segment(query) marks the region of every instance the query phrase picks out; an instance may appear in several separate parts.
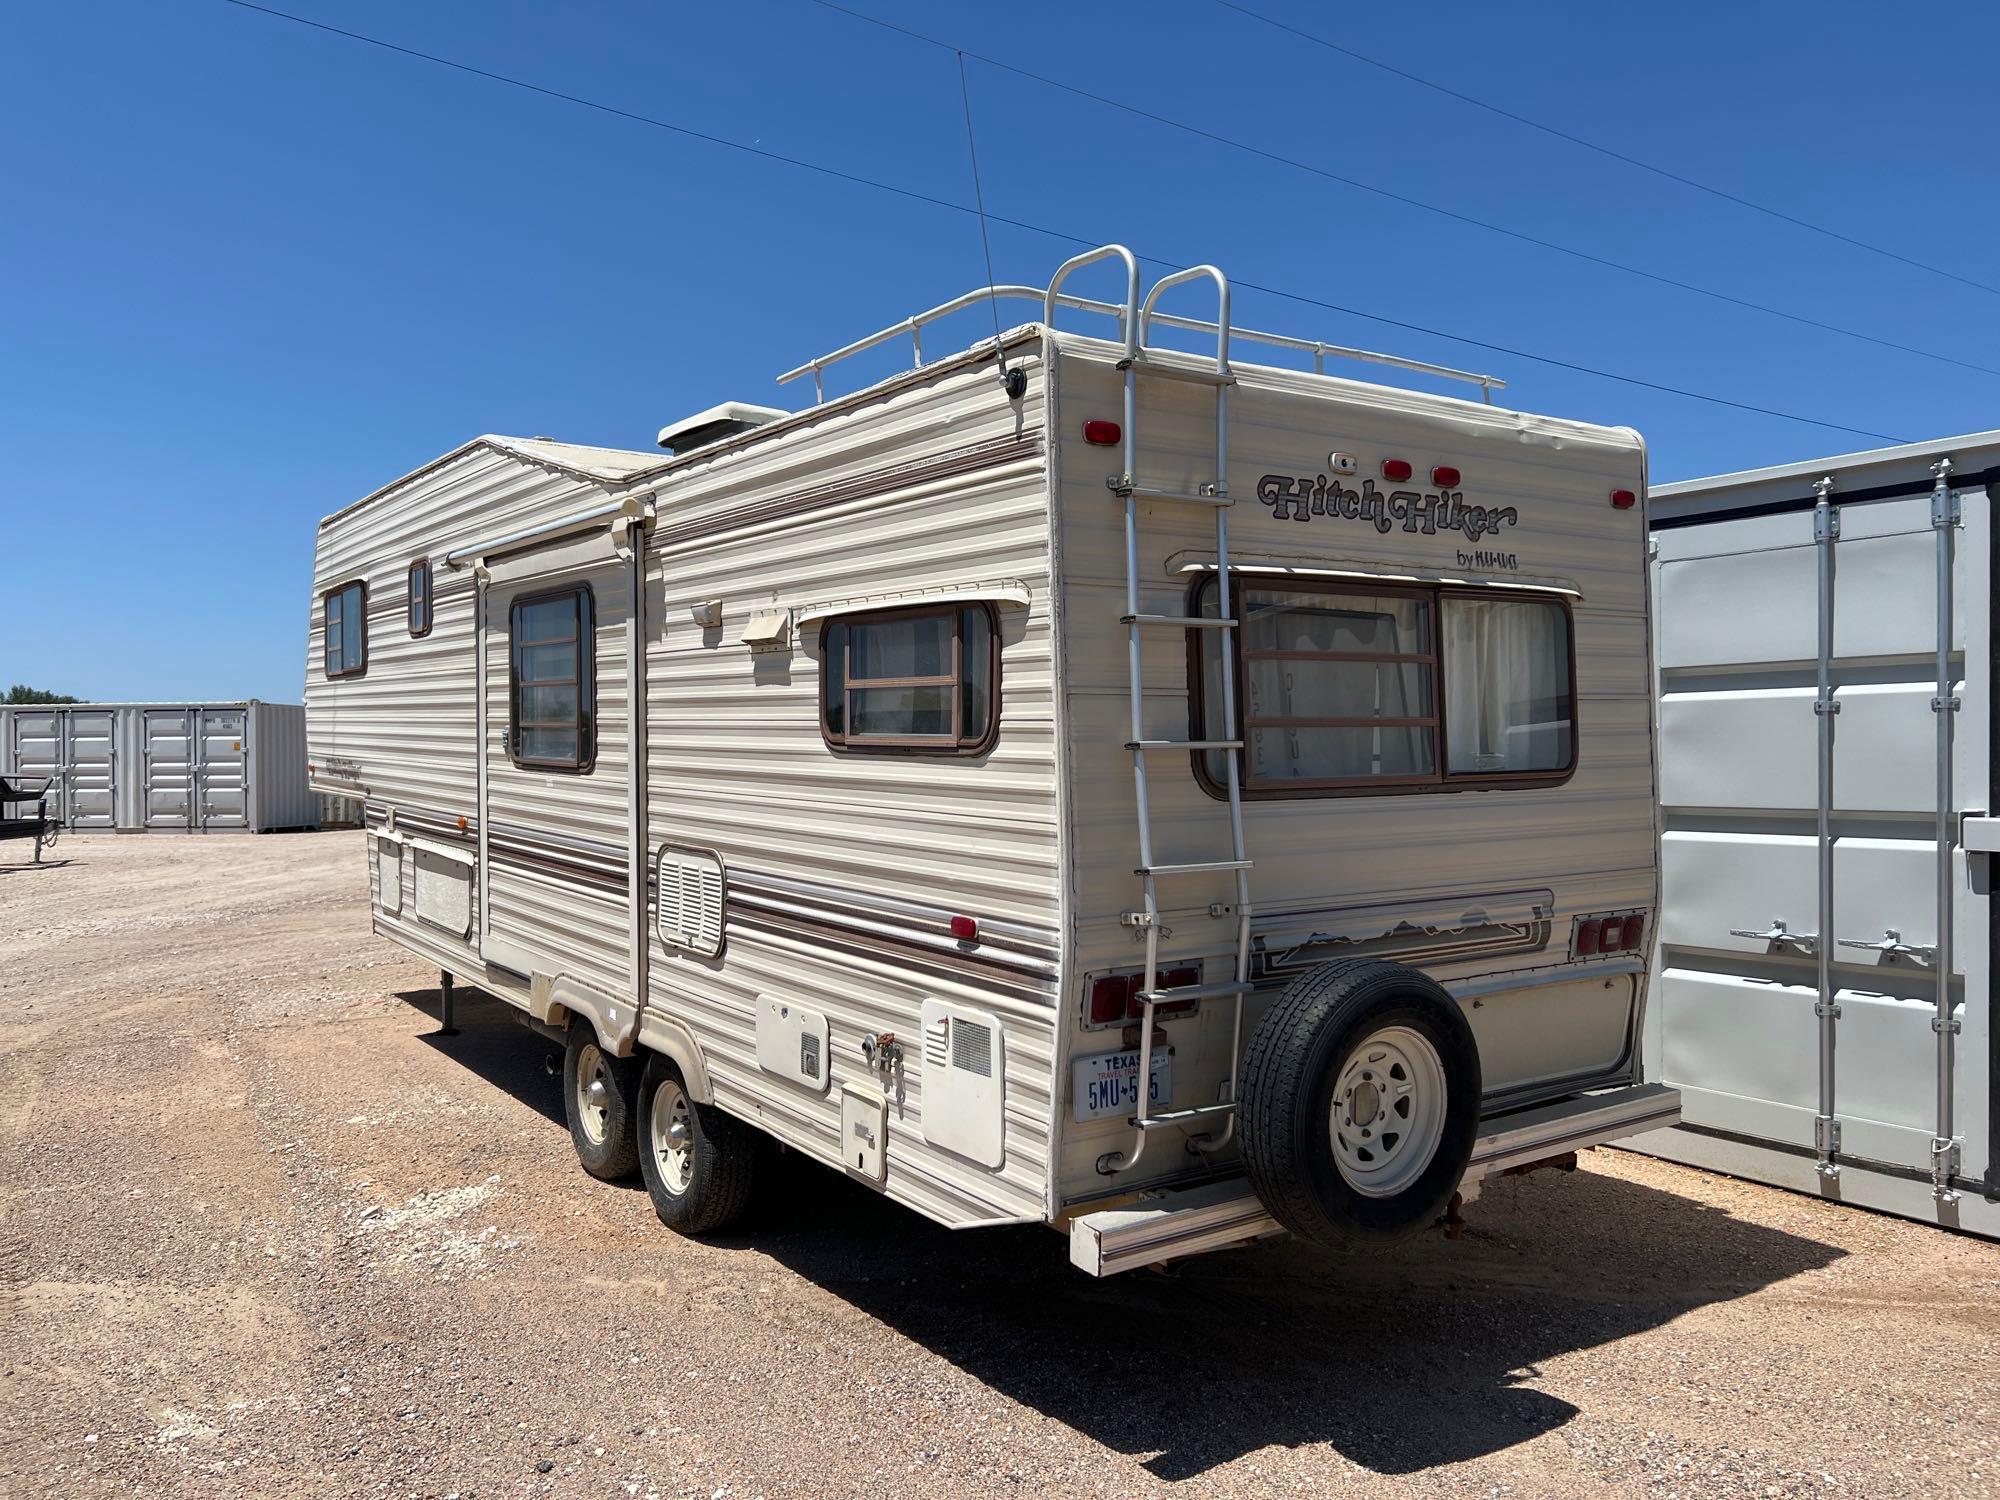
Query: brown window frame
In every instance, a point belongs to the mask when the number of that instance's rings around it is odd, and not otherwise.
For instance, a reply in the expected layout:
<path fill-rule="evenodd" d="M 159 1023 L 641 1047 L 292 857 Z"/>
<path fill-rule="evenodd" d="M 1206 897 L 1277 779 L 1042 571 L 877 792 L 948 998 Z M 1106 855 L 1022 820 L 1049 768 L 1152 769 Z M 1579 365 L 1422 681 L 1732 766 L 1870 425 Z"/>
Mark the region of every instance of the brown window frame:
<path fill-rule="evenodd" d="M 1231 604 L 1238 627 L 1226 632 L 1188 631 L 1191 738 L 1209 738 L 1201 637 L 1212 634 L 1225 637 L 1224 648 L 1233 651 L 1238 736 L 1244 741 L 1241 796 L 1247 801 L 1555 787 L 1573 778 L 1580 759 L 1575 624 L 1571 600 L 1560 593 L 1446 584 L 1377 583 L 1365 578 L 1322 579 L 1232 572 Z M 1563 616 L 1568 670 L 1566 692 L 1570 713 L 1569 759 L 1562 768 L 1508 772 L 1452 772 L 1449 768 L 1448 718 L 1442 631 L 1445 600 L 1454 598 L 1522 600 L 1559 606 Z M 1425 775 L 1314 779 L 1259 782 L 1250 771 L 1247 670 L 1251 658 L 1319 658 L 1353 661 L 1419 662 L 1429 666 L 1432 715 L 1390 718 L 1260 721 L 1259 727 L 1431 727 L 1434 737 L 1434 771 Z M 1287 592 L 1356 597 L 1418 597 L 1431 602 L 1428 650 L 1424 653 L 1250 652 L 1242 629 L 1244 596 L 1247 588 L 1276 588 Z M 1190 759 L 1197 782 L 1211 797 L 1227 799 L 1227 786 L 1210 771 L 1207 752 L 1194 751 Z M 1186 597 L 1189 616 L 1201 615 L 1218 581 L 1211 571 L 1193 580 Z"/>
<path fill-rule="evenodd" d="M 595 596 L 589 585 L 581 583 L 514 597 L 509 606 L 508 672 L 509 676 L 509 715 L 507 749 L 510 762 L 518 769 L 561 774 L 588 774 L 595 768 L 596 752 Z M 570 638 L 522 642 L 520 614 L 527 607 L 563 599 L 576 600 L 576 634 Z M 521 689 L 525 686 L 568 686 L 577 687 L 577 712 L 573 727 L 569 721 L 538 721 L 524 725 L 521 718 Z M 522 683 L 521 654 L 526 644 L 538 646 L 560 645 L 572 642 L 576 645 L 576 675 L 569 679 Z M 570 728 L 576 731 L 577 754 L 574 759 L 527 757 L 520 753 L 523 728 Z"/>
<path fill-rule="evenodd" d="M 948 604 L 922 605 L 836 615 L 822 621 L 819 642 L 822 670 L 818 693 L 820 728 L 826 745 L 839 752 L 964 757 L 984 755 L 996 744 L 999 729 L 1001 688 L 1001 643 L 999 614 L 989 600 L 959 600 Z M 953 621 L 953 657 L 951 673 L 923 677 L 855 679 L 847 667 L 851 654 L 851 629 L 842 637 L 842 724 L 851 722 L 851 695 L 856 688 L 947 686 L 952 689 L 953 730 L 948 736 L 860 736 L 832 730 L 827 689 L 830 679 L 825 670 L 829 640 L 834 629 L 892 621 L 945 617 Z M 970 736 L 963 721 L 966 686 L 964 612 L 973 608 L 983 612 L 987 623 L 988 680 L 986 723 Z"/>
<path fill-rule="evenodd" d="M 368 628 L 368 585 L 365 579 L 352 579 L 336 585 L 324 591 L 321 596 L 323 645 L 322 656 L 323 675 L 328 681 L 365 676 L 368 664 L 369 633 Z M 335 670 L 330 667 L 328 653 L 332 643 L 330 603 L 335 596 L 345 595 L 350 590 L 359 590 L 360 658 L 358 665 Z M 343 632 L 345 617 L 345 605 L 343 605 Z"/>
<path fill-rule="evenodd" d="M 430 559 L 426 556 L 413 560 L 408 568 L 407 583 L 408 587 L 407 608 L 409 635 L 413 638 L 422 638 L 430 633 L 434 623 L 433 575 Z M 416 583 L 420 576 L 423 581 L 421 623 L 418 617 Z"/>

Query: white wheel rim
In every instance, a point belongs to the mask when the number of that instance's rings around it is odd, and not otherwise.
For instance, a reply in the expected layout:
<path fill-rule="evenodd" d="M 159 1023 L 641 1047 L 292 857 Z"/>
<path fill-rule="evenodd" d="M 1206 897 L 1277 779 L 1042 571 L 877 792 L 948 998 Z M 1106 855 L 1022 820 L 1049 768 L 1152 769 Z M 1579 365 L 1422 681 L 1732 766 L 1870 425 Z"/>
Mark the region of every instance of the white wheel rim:
<path fill-rule="evenodd" d="M 651 1145 L 662 1181 L 669 1191 L 677 1196 L 686 1192 L 693 1176 L 692 1119 L 690 1104 L 680 1085 L 668 1079 L 655 1089 L 650 1117 Z"/>
<path fill-rule="evenodd" d="M 1371 1034 L 1349 1052 L 1336 1080 L 1331 1103 L 1329 1127 L 1336 1165 L 1344 1181 L 1363 1197 L 1389 1197 L 1408 1188 L 1429 1167 L 1441 1142 L 1446 1111 L 1445 1071 L 1437 1050 L 1425 1036 L 1409 1027 L 1391 1026 Z"/>
<path fill-rule="evenodd" d="M 610 1077 L 604 1056 L 595 1043 L 586 1043 L 579 1052 L 575 1076 L 576 1110 L 578 1119 L 587 1137 L 595 1144 L 603 1144 L 608 1135 L 608 1097 Z"/>

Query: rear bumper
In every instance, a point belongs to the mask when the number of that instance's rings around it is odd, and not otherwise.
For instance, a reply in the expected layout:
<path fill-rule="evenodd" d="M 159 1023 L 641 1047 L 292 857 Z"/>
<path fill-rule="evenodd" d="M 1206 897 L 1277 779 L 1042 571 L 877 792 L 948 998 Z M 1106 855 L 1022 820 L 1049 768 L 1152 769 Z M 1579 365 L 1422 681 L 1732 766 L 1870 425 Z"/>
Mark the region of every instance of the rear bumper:
<path fill-rule="evenodd" d="M 1123 1206 L 1080 1216 L 1070 1222 L 1070 1258 L 1081 1270 L 1099 1276 L 1243 1244 L 1284 1232 L 1251 1191 L 1246 1177 L 1189 1189 L 1152 1191 Z M 1475 1142 L 1461 1190 L 1470 1198 L 1486 1177 L 1544 1159 L 1678 1123 L 1681 1114 L 1678 1090 L 1650 1083 L 1591 1094 L 1487 1120 Z"/>

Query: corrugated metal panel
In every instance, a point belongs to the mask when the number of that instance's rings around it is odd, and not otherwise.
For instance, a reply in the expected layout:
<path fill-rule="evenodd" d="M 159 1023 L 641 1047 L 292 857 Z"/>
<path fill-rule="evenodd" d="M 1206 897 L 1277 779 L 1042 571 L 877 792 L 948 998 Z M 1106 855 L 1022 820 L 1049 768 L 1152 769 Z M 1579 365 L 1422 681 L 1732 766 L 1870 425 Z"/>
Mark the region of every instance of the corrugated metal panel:
<path fill-rule="evenodd" d="M 250 704 L 250 741 L 252 753 L 250 784 L 250 823 L 257 832 L 320 826 L 319 807 L 308 777 L 305 710 L 302 704 L 256 703 Z"/>

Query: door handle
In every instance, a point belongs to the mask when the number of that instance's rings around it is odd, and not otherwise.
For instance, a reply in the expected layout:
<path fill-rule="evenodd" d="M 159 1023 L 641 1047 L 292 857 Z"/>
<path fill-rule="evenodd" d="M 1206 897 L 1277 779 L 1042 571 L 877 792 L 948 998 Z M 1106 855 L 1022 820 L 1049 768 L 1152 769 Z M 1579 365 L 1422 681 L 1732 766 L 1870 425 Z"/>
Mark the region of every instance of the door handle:
<path fill-rule="evenodd" d="M 1933 967 L 1937 956 L 1936 946 L 1911 945 L 1901 941 L 1900 930 L 1888 927 L 1881 940 L 1836 939 L 1836 946 L 1872 950 L 1882 954 L 1885 962 L 1893 962 L 1900 958 L 1905 958 L 1922 967 Z"/>
<path fill-rule="evenodd" d="M 1811 956 L 1817 952 L 1818 938 L 1816 934 L 1802 934 L 1790 932 L 1783 918 L 1774 918 L 1769 929 L 1762 931 L 1750 929 L 1729 929 L 1729 935 L 1743 938 L 1763 940 L 1774 949 L 1784 946 L 1795 947 L 1802 955 Z"/>

